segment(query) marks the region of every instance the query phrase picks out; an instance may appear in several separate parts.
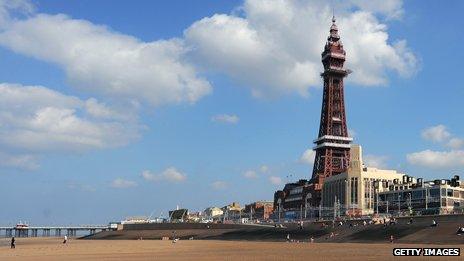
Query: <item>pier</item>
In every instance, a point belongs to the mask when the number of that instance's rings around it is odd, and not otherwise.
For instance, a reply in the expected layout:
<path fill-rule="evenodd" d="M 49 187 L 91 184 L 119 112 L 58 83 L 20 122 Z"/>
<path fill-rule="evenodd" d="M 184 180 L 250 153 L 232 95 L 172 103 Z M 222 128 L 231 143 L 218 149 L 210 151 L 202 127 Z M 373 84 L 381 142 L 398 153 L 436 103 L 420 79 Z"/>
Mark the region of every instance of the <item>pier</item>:
<path fill-rule="evenodd" d="M 91 225 L 87 226 L 42 226 L 14 227 L 16 226 L 8 227 L 0 227 L 0 235 L 7 237 L 60 237 L 65 235 L 69 237 L 76 237 L 79 232 L 88 232 L 89 235 L 91 235 L 101 231 L 105 231 L 111 228 L 107 225 Z"/>

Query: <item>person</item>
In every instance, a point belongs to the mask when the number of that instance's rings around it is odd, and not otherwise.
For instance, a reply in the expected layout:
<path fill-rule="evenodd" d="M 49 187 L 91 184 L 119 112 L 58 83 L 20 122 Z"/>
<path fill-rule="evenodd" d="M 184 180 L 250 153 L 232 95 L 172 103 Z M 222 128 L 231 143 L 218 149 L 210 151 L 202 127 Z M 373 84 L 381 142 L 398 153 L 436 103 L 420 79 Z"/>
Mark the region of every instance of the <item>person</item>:
<path fill-rule="evenodd" d="M 10 245 L 11 249 L 15 249 L 15 240 L 14 235 L 11 239 L 11 247 Z"/>
<path fill-rule="evenodd" d="M 456 233 L 457 235 L 461 235 L 464 234 L 464 227 L 459 227 Z"/>
<path fill-rule="evenodd" d="M 409 220 L 408 224 L 412 224 L 413 223 L 413 219 L 412 216 Z"/>
<path fill-rule="evenodd" d="M 304 225 L 303 221 L 300 221 L 299 225 L 299 229 L 302 230 Z"/>
<path fill-rule="evenodd" d="M 66 234 L 64 237 L 63 244 L 67 244 L 67 243 L 68 238 Z"/>
<path fill-rule="evenodd" d="M 310 243 L 314 243 L 314 237 L 311 236 L 310 241 Z"/>
<path fill-rule="evenodd" d="M 394 241 L 394 237 L 392 234 L 390 237 L 390 243 L 393 243 Z"/>
<path fill-rule="evenodd" d="M 431 227 L 437 227 L 438 225 L 438 224 L 433 218 Z"/>

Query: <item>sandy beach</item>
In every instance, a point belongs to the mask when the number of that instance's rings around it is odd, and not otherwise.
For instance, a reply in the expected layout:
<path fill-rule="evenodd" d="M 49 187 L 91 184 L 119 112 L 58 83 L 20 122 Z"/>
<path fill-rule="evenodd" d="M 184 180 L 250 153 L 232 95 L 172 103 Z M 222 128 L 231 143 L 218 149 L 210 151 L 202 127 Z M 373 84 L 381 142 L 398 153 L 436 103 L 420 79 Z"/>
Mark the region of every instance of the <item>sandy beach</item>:
<path fill-rule="evenodd" d="M 174 244 L 170 241 L 150 240 L 70 240 L 69 245 L 63 245 L 60 238 L 20 238 L 17 242 L 17 249 L 9 249 L 8 239 L 2 239 L 0 246 L 0 260 L 94 260 L 393 260 L 392 249 L 402 245 L 394 244 L 360 244 L 338 243 L 317 243 L 311 244 L 305 243 L 266 242 L 228 241 L 196 240 L 183 240 Z M 401 246 L 414 247 L 424 247 L 424 245 L 408 245 Z M 449 260 L 456 260 L 460 258 L 449 258 Z"/>

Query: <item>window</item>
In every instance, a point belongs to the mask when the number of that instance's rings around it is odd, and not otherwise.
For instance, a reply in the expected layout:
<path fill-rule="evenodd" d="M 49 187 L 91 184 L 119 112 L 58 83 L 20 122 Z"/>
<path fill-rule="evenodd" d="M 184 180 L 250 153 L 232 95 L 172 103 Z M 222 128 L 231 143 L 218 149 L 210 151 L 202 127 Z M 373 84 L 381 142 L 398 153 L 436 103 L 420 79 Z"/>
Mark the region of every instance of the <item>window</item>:
<path fill-rule="evenodd" d="M 453 190 L 451 189 L 447 189 L 447 195 L 448 197 L 452 197 L 453 195 Z"/>
<path fill-rule="evenodd" d="M 429 192 L 429 196 L 432 197 L 438 197 L 440 196 L 440 192 L 438 191 L 441 191 L 437 188 L 433 189 L 430 189 Z"/>
<path fill-rule="evenodd" d="M 420 199 L 424 197 L 423 194 L 426 191 L 420 190 L 414 190 L 416 191 L 412 191 L 412 199 Z"/>

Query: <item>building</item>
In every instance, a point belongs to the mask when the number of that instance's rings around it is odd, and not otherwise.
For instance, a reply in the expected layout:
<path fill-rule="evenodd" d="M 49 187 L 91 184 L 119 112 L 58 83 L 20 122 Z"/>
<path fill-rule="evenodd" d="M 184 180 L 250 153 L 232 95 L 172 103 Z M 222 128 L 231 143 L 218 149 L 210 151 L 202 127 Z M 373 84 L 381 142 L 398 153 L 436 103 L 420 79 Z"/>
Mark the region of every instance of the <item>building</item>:
<path fill-rule="evenodd" d="M 132 217 L 128 217 L 121 221 L 121 224 L 141 224 L 150 223 L 150 221 L 148 217 L 144 216 L 130 216 Z"/>
<path fill-rule="evenodd" d="M 258 201 L 250 204 L 245 205 L 244 214 L 251 218 L 251 219 L 258 220 L 268 220 L 273 212 L 274 210 L 274 206 L 273 201 Z"/>
<path fill-rule="evenodd" d="M 293 183 L 288 183 L 284 186 L 283 190 L 276 191 L 274 194 L 274 207 L 275 213 L 274 217 L 279 220 L 282 218 L 290 219 L 294 219 L 300 216 L 307 217 L 308 208 L 310 207 L 311 193 L 310 194 L 311 189 L 310 182 L 304 179 L 298 181 Z M 303 212 L 303 215 L 300 213 Z"/>
<path fill-rule="evenodd" d="M 223 220 L 237 220 L 241 218 L 243 209 L 238 202 L 232 202 L 232 203 L 221 208 L 221 209 L 223 212 Z"/>
<path fill-rule="evenodd" d="M 387 191 L 390 184 L 398 183 L 404 179 L 405 177 L 412 182 L 414 179 L 394 170 L 385 170 L 366 166 L 363 161 L 362 156 L 362 147 L 358 145 L 351 145 L 350 154 L 350 165 L 346 172 L 326 178 L 324 184 L 322 192 L 321 211 L 322 216 L 329 216 L 338 213 L 338 215 L 363 215 L 374 214 L 376 207 L 375 201 L 378 194 L 384 191 Z"/>
<path fill-rule="evenodd" d="M 206 208 L 204 211 L 205 216 L 210 219 L 213 219 L 221 217 L 223 214 L 223 210 L 221 208 L 215 207 L 208 207 L 210 208 Z"/>
<path fill-rule="evenodd" d="M 463 213 L 464 207 L 464 185 L 460 180 L 459 176 L 455 175 L 450 181 L 446 179 L 423 182 L 421 178 L 410 182 L 397 182 L 388 186 L 388 189 L 379 193 L 376 203 L 379 213 L 384 213 L 404 215 L 417 214 L 440 214 Z"/>

